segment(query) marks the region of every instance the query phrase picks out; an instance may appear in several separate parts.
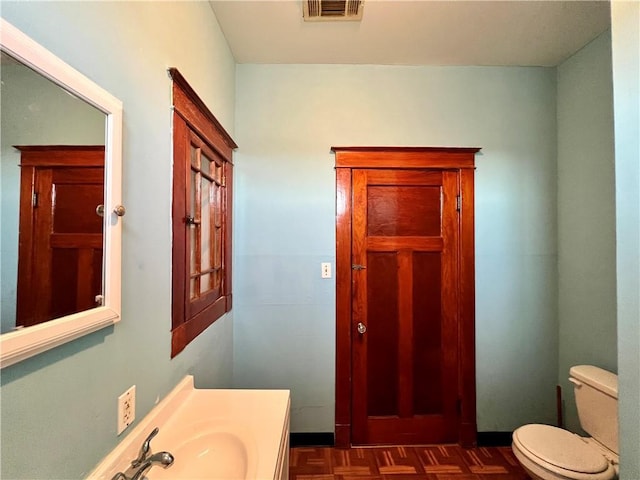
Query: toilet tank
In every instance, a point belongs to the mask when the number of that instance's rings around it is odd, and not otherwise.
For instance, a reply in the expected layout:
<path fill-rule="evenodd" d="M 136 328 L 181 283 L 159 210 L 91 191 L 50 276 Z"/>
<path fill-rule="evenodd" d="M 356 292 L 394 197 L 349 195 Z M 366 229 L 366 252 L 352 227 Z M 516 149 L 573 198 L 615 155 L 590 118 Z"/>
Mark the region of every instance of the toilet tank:
<path fill-rule="evenodd" d="M 575 397 L 580 423 L 582 427 L 590 436 L 615 453 L 619 454 L 618 441 L 618 386 L 617 375 L 597 367 L 585 365 L 571 367 L 569 380 L 574 384 Z"/>

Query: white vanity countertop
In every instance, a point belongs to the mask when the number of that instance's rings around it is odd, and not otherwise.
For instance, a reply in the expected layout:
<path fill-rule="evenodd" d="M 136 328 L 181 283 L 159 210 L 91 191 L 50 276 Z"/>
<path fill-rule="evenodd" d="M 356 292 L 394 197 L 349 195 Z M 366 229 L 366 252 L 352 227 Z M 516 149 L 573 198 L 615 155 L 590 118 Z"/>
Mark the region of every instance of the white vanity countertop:
<path fill-rule="evenodd" d="M 193 376 L 186 376 L 122 441 L 89 475 L 90 479 L 110 480 L 117 472 L 126 470 L 131 461 L 137 457 L 141 444 L 157 425 L 160 431 L 151 442 L 152 452 L 176 450 L 187 441 L 197 436 L 203 431 L 230 432 L 245 443 L 251 465 L 248 474 L 249 478 L 272 479 L 276 473 L 283 435 L 283 430 L 288 424 L 290 391 L 286 390 L 198 389 L 194 388 Z M 158 471 L 157 477 L 164 477 L 161 467 L 155 466 L 146 475 L 152 480 L 154 471 Z M 180 456 L 176 454 L 175 464 L 166 470 L 167 476 L 178 464 Z"/>

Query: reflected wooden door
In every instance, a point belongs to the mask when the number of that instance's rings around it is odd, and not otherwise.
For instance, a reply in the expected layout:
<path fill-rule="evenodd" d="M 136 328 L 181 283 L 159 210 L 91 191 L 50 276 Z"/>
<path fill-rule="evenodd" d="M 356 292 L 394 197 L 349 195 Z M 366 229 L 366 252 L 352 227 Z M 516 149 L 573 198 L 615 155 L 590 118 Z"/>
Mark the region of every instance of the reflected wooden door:
<path fill-rule="evenodd" d="M 459 238 L 457 202 L 459 180 L 457 171 L 440 169 L 405 170 L 391 169 L 354 169 L 352 180 L 352 286 L 353 290 L 352 321 L 352 444 L 415 444 L 453 442 L 458 440 L 459 417 L 458 394 L 458 247 Z"/>
<path fill-rule="evenodd" d="M 53 319 L 99 306 L 96 296 L 102 293 L 103 235 L 103 218 L 95 209 L 104 202 L 104 147 L 82 146 L 47 146 L 43 147 L 21 147 L 21 191 L 18 278 L 18 290 L 16 324 L 24 326 L 34 325 Z"/>

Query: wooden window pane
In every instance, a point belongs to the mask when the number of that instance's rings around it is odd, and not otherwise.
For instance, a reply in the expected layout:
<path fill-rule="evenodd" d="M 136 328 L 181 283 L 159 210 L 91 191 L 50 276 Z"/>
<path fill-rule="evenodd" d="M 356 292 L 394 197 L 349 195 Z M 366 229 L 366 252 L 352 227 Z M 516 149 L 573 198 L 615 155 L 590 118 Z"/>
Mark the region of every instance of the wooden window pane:
<path fill-rule="evenodd" d="M 195 279 L 191 279 L 189 283 L 190 283 L 190 293 L 189 297 L 191 298 L 194 298 L 195 286 Z"/>
<path fill-rule="evenodd" d="M 189 189 L 190 193 L 190 198 L 188 206 L 188 215 L 193 218 L 197 217 L 196 216 L 196 204 L 197 206 L 196 198 L 197 188 L 196 190 L 197 178 L 197 172 L 192 169 L 191 172 Z"/>
<path fill-rule="evenodd" d="M 190 146 L 190 162 L 192 167 L 196 169 L 200 168 L 199 167 L 198 149 L 197 146 L 192 143 Z"/>
<path fill-rule="evenodd" d="M 206 156 L 206 155 L 202 154 L 201 157 L 201 163 L 200 167 L 201 171 L 209 175 L 211 174 L 211 159 Z"/>
<path fill-rule="evenodd" d="M 222 268 L 222 228 L 216 228 L 214 234 L 214 249 L 215 247 L 214 256 L 214 263 L 213 267 L 218 268 Z"/>
<path fill-rule="evenodd" d="M 236 145 L 187 83 L 175 69 L 169 69 L 173 80 L 174 120 L 173 129 L 174 143 L 172 220 L 173 218 L 172 357 L 178 354 L 186 345 L 231 308 L 231 264 L 230 260 L 231 236 L 231 218 L 226 206 L 231 206 L 231 188 L 227 191 L 224 185 L 227 163 L 232 161 L 232 152 Z"/>
<path fill-rule="evenodd" d="M 205 293 L 211 289 L 211 284 L 210 286 L 211 279 L 211 275 L 208 273 L 205 274 L 200 277 L 200 294 Z"/>
<path fill-rule="evenodd" d="M 199 234 L 198 224 L 194 223 L 199 216 L 196 212 L 197 204 L 196 198 L 197 188 L 197 172 L 191 169 L 190 183 L 189 187 L 190 193 L 190 200 L 188 206 L 188 215 L 192 220 L 192 222 L 187 224 L 187 228 L 189 240 L 189 267 L 188 271 L 191 276 L 198 272 L 198 266 L 196 262 L 196 253 L 198 249 L 197 238 Z M 190 298 L 194 298 L 195 288 L 192 286 L 191 291 Z"/>
<path fill-rule="evenodd" d="M 209 181 L 203 176 L 201 182 L 201 206 L 200 243 L 201 241 L 200 271 L 210 270 L 211 266 L 211 218 L 212 214 L 211 197 L 211 182 Z"/>
<path fill-rule="evenodd" d="M 222 190 L 220 186 L 214 184 L 213 186 L 212 184 L 214 200 L 213 205 L 214 203 L 214 223 L 215 227 L 222 227 Z"/>

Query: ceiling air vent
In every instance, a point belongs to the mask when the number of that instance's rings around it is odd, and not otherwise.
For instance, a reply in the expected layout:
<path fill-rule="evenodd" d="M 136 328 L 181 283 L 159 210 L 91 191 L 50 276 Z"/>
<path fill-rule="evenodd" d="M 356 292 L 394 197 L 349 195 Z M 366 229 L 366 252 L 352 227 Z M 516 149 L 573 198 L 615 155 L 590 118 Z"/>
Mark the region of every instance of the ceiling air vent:
<path fill-rule="evenodd" d="M 305 21 L 360 21 L 362 18 L 364 0 L 303 0 L 303 16 Z"/>

